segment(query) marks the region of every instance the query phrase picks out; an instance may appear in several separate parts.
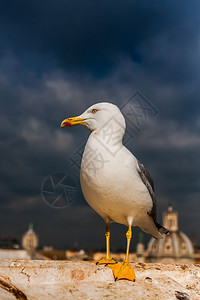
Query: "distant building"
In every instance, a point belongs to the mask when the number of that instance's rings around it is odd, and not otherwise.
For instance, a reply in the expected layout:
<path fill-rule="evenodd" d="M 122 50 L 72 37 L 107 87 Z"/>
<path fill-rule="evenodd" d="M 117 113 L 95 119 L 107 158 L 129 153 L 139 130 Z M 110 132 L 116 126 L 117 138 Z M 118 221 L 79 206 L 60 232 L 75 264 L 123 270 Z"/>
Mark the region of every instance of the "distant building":
<path fill-rule="evenodd" d="M 39 240 L 37 235 L 33 229 L 33 225 L 31 222 L 29 225 L 29 228 L 27 232 L 23 235 L 22 240 L 22 245 L 23 249 L 24 249 L 29 252 L 35 252 L 39 245 Z"/>
<path fill-rule="evenodd" d="M 46 259 L 51 260 L 66 260 L 65 250 L 58 250 L 50 249 L 49 247 L 49 249 L 45 247 L 45 249 L 40 250 L 39 253 L 41 255 Z"/>
<path fill-rule="evenodd" d="M 193 246 L 191 241 L 184 233 L 179 230 L 178 225 L 178 213 L 174 211 L 172 205 L 169 205 L 168 209 L 163 215 L 163 226 L 170 231 L 170 235 L 165 235 L 163 239 L 159 239 L 151 238 L 151 239 L 148 245 L 146 261 L 149 262 L 174 263 L 194 263 L 194 251 Z"/>
<path fill-rule="evenodd" d="M 124 253 L 118 252 L 120 253 L 115 253 L 111 252 L 111 256 L 115 261 L 119 262 L 123 262 L 125 257 L 125 253 L 123 252 Z M 92 257 L 91 260 L 98 261 L 101 259 L 105 258 L 105 252 L 95 252 Z M 136 260 L 136 254 L 134 253 L 130 253 L 129 256 L 129 261 L 131 262 L 135 262 Z"/>
<path fill-rule="evenodd" d="M 19 249 L 7 249 L 3 248 L 5 249 L 0 249 L 0 259 L 14 259 L 16 260 L 21 259 L 19 260 L 24 259 L 30 259 L 32 258 L 29 253 L 25 250 Z"/>
<path fill-rule="evenodd" d="M 20 248 L 19 244 L 18 239 L 10 237 L 5 237 L 7 238 L 0 238 L 0 249 L 18 249 Z"/>
<path fill-rule="evenodd" d="M 38 237 L 35 232 L 34 233 L 32 222 L 31 224 L 30 222 L 28 231 L 23 235 L 22 241 L 22 245 L 23 249 L 19 249 L 19 246 L 16 239 L 14 239 L 8 238 L 3 240 L 3 243 L 0 243 L 0 245 L 4 249 L 0 249 L 0 259 L 44 259 L 44 257 L 36 251 L 36 250 L 38 246 Z"/>

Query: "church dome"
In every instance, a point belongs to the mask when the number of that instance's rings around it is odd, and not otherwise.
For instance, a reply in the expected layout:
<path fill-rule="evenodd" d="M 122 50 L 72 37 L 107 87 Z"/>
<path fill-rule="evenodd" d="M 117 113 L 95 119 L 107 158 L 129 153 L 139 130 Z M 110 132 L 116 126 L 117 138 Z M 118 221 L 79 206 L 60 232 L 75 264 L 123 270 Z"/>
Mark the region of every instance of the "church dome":
<path fill-rule="evenodd" d="M 23 235 L 22 240 L 22 246 L 25 250 L 30 251 L 35 251 L 38 246 L 38 237 L 33 229 L 33 225 L 31 222 L 29 225 L 29 228 L 27 232 Z"/>
<path fill-rule="evenodd" d="M 151 239 L 148 245 L 148 250 L 147 261 L 151 262 L 155 262 L 180 263 L 193 263 L 194 252 L 192 243 L 188 237 L 182 232 L 178 228 L 178 214 L 174 211 L 171 205 L 168 207 L 168 211 L 165 212 L 163 216 L 163 226 L 171 232 L 167 235 L 165 235 L 163 239 L 159 239 L 151 238 Z"/>

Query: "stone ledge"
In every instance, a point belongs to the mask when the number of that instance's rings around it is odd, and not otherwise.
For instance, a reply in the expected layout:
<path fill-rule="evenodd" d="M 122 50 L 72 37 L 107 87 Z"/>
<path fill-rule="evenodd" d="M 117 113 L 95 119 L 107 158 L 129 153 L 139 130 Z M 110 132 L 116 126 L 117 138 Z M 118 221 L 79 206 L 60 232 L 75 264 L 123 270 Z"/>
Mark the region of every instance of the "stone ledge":
<path fill-rule="evenodd" d="M 175 299 L 200 299 L 200 265 L 160 264 L 134 263 L 131 264 L 136 274 L 136 282 L 122 281 L 114 282 L 112 271 L 108 267 L 102 266 L 96 266 L 93 262 L 75 261 L 56 261 L 24 260 L 0 260 L 0 299 L 32 299 L 36 300 L 51 299 L 100 299 L 104 298 L 109 299 L 164 299 L 168 300 Z"/>

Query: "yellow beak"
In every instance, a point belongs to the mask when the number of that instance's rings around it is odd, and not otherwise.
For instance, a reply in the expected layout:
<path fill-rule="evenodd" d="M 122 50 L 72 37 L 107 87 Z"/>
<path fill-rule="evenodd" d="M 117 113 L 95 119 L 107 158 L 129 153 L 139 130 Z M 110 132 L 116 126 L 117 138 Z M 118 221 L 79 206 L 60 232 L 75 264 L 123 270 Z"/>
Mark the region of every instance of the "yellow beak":
<path fill-rule="evenodd" d="M 68 118 L 64 120 L 63 120 L 60 126 L 63 127 L 70 127 L 75 125 L 79 125 L 83 123 L 84 119 L 82 119 L 77 116 L 75 117 Z"/>

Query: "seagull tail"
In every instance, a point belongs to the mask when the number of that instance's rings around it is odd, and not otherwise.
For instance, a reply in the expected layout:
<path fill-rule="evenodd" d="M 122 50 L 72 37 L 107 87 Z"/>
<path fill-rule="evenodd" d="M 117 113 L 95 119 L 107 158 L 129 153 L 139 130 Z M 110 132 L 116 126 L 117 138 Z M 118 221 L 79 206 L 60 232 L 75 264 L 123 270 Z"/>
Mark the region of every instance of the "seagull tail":
<path fill-rule="evenodd" d="M 161 232 L 162 236 L 164 234 L 168 235 L 170 233 L 166 228 L 159 224 L 160 223 L 155 222 L 155 224 L 160 234 Z"/>
<path fill-rule="evenodd" d="M 168 230 L 158 223 L 150 216 L 147 213 L 147 219 L 145 219 L 145 222 L 140 223 L 139 227 L 145 232 L 149 233 L 150 234 L 155 238 L 158 239 L 162 239 L 164 237 L 165 233 L 166 235 L 170 233 Z"/>

